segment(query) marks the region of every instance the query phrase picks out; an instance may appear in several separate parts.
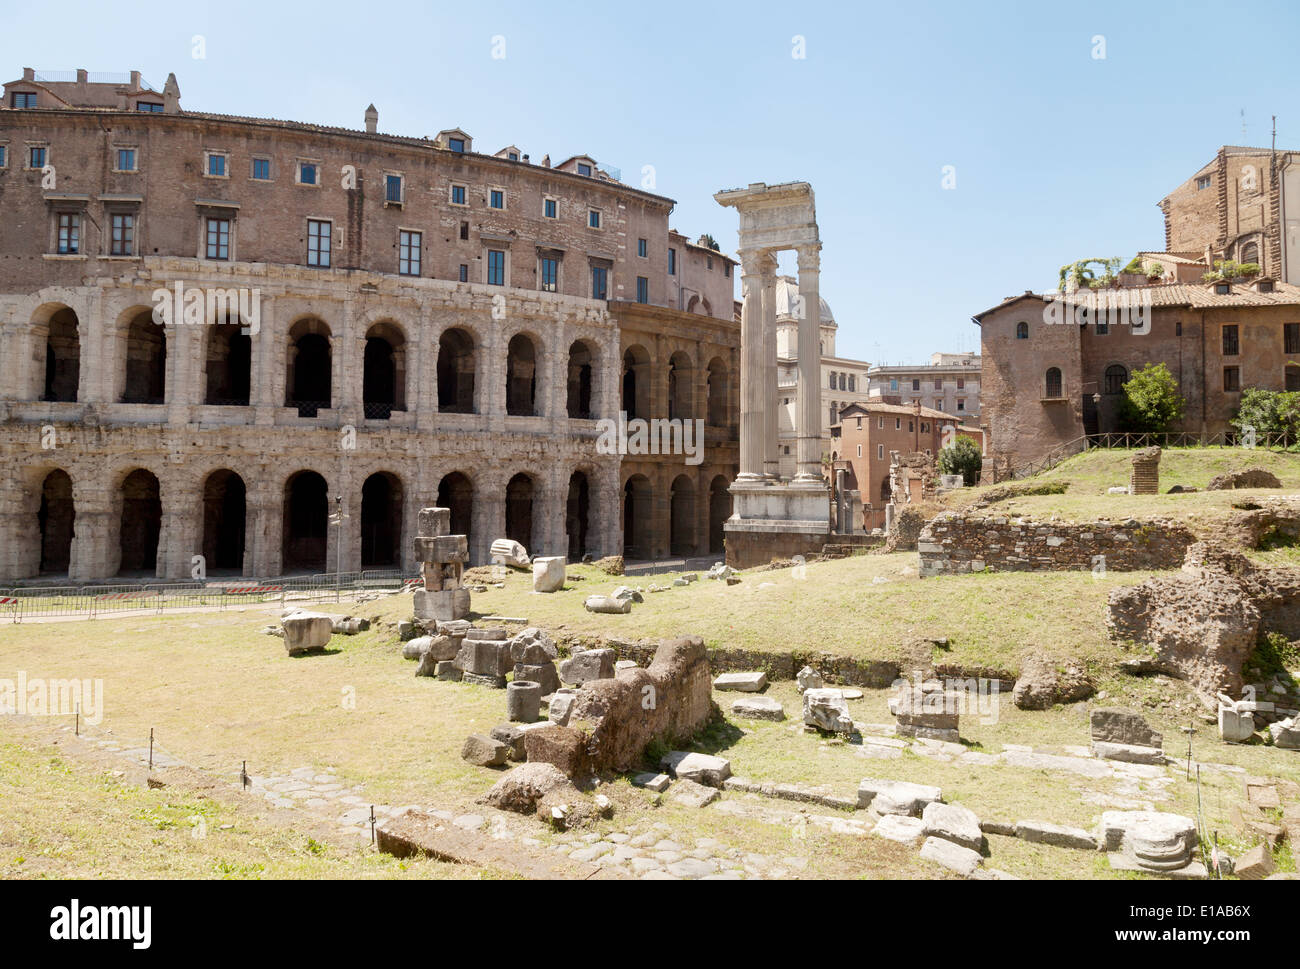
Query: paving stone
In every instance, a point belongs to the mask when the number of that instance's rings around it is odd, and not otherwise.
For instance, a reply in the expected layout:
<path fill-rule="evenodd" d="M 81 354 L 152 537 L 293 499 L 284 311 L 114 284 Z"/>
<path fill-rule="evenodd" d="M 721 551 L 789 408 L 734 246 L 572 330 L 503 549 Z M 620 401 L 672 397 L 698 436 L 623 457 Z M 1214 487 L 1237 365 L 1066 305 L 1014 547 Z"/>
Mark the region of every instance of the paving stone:
<path fill-rule="evenodd" d="M 1016 823 L 1016 836 L 1026 841 L 1061 847 L 1085 850 L 1097 850 L 1098 845 L 1095 837 L 1085 830 L 1036 820 L 1023 820 Z"/>
<path fill-rule="evenodd" d="M 478 830 L 483 827 L 485 820 L 482 816 L 473 814 L 467 814 L 456 817 L 452 819 L 452 824 L 466 830 Z"/>
<path fill-rule="evenodd" d="M 925 804 L 942 799 L 939 787 L 908 782 L 869 778 L 865 778 L 860 783 L 858 791 L 858 807 L 862 809 L 871 808 L 881 815 L 894 814 L 919 816 Z"/>
<path fill-rule="evenodd" d="M 715 861 L 692 858 L 684 858 L 681 860 L 667 865 L 667 869 L 669 873 L 681 878 L 700 878 L 713 873 L 718 869 Z"/>
<path fill-rule="evenodd" d="M 675 778 L 691 780 L 712 787 L 720 787 L 725 780 L 731 776 L 731 765 L 726 759 L 706 754 L 682 751 L 673 751 L 663 757 L 659 765 Z"/>
<path fill-rule="evenodd" d="M 669 798 L 672 802 L 688 807 L 697 808 L 704 808 L 718 799 L 721 793 L 715 788 L 706 786 L 690 780 L 683 779 L 676 782 L 670 791 Z"/>
<path fill-rule="evenodd" d="M 983 844 L 983 836 L 977 816 L 970 810 L 957 804 L 945 804 L 937 802 L 931 802 L 925 806 L 922 813 L 923 833 L 928 837 L 938 837 L 978 852 Z"/>
<path fill-rule="evenodd" d="M 719 674 L 713 682 L 713 690 L 722 691 L 761 692 L 767 685 L 767 676 L 765 672 L 735 672 Z"/>
<path fill-rule="evenodd" d="M 920 851 L 920 856 L 965 876 L 970 877 L 982 865 L 982 858 L 977 852 L 948 840 L 937 837 L 927 837 Z"/>
<path fill-rule="evenodd" d="M 641 856 L 630 858 L 630 864 L 633 870 L 639 873 L 662 869 L 662 865 L 657 859 Z"/>
<path fill-rule="evenodd" d="M 630 780 L 634 786 L 645 788 L 660 793 L 668 789 L 672 779 L 666 774 L 662 773 L 645 772 L 637 774 Z"/>
<path fill-rule="evenodd" d="M 892 814 L 881 817 L 872 830 L 872 834 L 903 843 L 915 843 L 922 836 L 924 825 L 920 818 L 914 818 L 909 816 Z"/>
<path fill-rule="evenodd" d="M 569 857 L 576 861 L 585 863 L 594 861 L 611 850 L 614 846 L 598 842 L 587 847 L 577 849 L 572 852 Z"/>
<path fill-rule="evenodd" d="M 731 709 L 733 716 L 750 719 L 756 719 L 782 722 L 787 717 L 781 703 L 773 698 L 762 696 L 752 696 L 738 699 L 732 702 Z"/>

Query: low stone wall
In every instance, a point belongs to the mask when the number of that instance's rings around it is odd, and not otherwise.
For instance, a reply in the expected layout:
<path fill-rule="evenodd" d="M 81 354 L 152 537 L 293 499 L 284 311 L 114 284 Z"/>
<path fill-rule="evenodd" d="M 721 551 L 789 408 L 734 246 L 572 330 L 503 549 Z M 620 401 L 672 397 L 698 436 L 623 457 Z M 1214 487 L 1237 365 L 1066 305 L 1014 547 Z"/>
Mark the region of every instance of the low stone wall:
<path fill-rule="evenodd" d="M 965 514 L 950 512 L 938 516 L 923 528 L 917 544 L 921 577 L 982 571 L 1086 571 L 1103 566 L 1108 571 L 1169 570 L 1181 567 L 1187 548 L 1197 540 L 1182 524 L 1167 520 L 1076 523 L 1046 522 L 1029 519 Z"/>

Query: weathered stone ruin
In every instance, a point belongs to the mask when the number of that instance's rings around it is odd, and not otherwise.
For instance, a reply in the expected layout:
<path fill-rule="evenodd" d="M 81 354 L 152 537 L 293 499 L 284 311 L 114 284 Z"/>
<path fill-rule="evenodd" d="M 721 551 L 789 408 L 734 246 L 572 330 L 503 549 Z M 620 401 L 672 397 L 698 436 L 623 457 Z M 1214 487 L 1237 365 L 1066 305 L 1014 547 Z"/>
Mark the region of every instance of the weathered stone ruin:
<path fill-rule="evenodd" d="M 290 656 L 321 650 L 327 646 L 333 634 L 333 623 L 330 616 L 313 612 L 295 611 L 281 619 L 285 649 Z"/>
<path fill-rule="evenodd" d="M 1149 447 L 1136 452 L 1131 459 L 1129 493 L 1135 495 L 1153 495 L 1159 493 L 1159 466 L 1162 450 L 1158 447 Z"/>
<path fill-rule="evenodd" d="M 936 680 L 927 680 L 914 684 L 903 684 L 897 695 L 889 699 L 888 704 L 897 721 L 898 735 L 937 740 L 955 743 L 959 742 L 959 718 L 963 698 L 961 694 L 947 690 L 941 682 Z"/>
<path fill-rule="evenodd" d="M 414 612 L 417 619 L 445 621 L 463 619 L 468 615 L 470 607 L 470 592 L 462 586 L 462 577 L 465 563 L 468 559 L 468 545 L 466 535 L 450 535 L 450 508 L 422 508 L 418 515 L 417 536 L 414 540 L 415 557 L 421 564 L 423 588 L 414 592 Z"/>
<path fill-rule="evenodd" d="M 564 556 L 545 556 L 533 558 L 532 569 L 533 592 L 548 593 L 558 591 L 563 587 L 566 577 L 566 560 Z"/>
<path fill-rule="evenodd" d="M 1207 491 L 1263 488 L 1281 488 L 1282 484 L 1278 478 L 1270 472 L 1263 469 L 1237 469 L 1215 477 L 1206 486 Z"/>
<path fill-rule="evenodd" d="M 1162 735 L 1151 728 L 1141 716 L 1133 711 L 1117 708 L 1100 708 L 1092 711 L 1090 719 L 1092 750 L 1095 756 L 1102 759 L 1145 764 L 1163 764 L 1165 759 L 1162 747 Z"/>

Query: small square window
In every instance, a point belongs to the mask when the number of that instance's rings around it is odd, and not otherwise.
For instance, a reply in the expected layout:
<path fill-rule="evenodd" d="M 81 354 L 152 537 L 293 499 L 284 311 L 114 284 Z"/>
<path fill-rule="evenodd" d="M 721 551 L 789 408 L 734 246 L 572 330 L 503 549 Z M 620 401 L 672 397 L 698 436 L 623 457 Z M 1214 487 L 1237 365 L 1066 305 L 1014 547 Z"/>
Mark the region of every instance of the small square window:
<path fill-rule="evenodd" d="M 463 185 L 452 185 L 450 192 L 451 204 L 463 206 L 467 204 L 467 188 Z"/>
<path fill-rule="evenodd" d="M 496 189 L 490 190 L 489 203 L 490 207 L 494 209 L 505 209 L 505 196 L 504 191 Z"/>
<path fill-rule="evenodd" d="M 578 174 L 585 176 L 592 176 L 592 169 L 591 165 L 584 163 L 578 163 L 577 168 Z"/>
<path fill-rule="evenodd" d="M 252 178 L 255 180 L 270 180 L 271 175 L 270 172 L 271 164 L 269 159 L 263 158 L 256 158 L 252 160 Z"/>
<path fill-rule="evenodd" d="M 1236 392 L 1240 391 L 1240 368 L 1235 366 L 1224 367 L 1223 388 L 1224 392 Z"/>
<path fill-rule="evenodd" d="M 508 152 L 508 159 L 515 162 L 519 161 L 519 156 L 517 152 Z"/>
<path fill-rule="evenodd" d="M 213 177 L 226 177 L 226 156 L 222 154 L 210 153 L 208 156 L 207 175 Z"/>
<path fill-rule="evenodd" d="M 32 146 L 29 150 L 29 168 L 34 169 L 43 169 L 47 162 L 47 149 L 42 146 Z"/>
<path fill-rule="evenodd" d="M 135 149 L 121 148 L 117 150 L 117 163 L 116 170 L 120 172 L 134 172 L 136 169 L 136 153 Z"/>
<path fill-rule="evenodd" d="M 448 146 L 451 151 L 459 153 L 463 153 L 465 150 L 465 142 L 463 138 L 450 138 L 448 142 Z"/>
<path fill-rule="evenodd" d="M 318 181 L 318 167 L 315 163 L 300 162 L 298 171 L 299 175 L 298 182 L 303 185 L 317 185 Z"/>
<path fill-rule="evenodd" d="M 33 108 L 37 107 L 37 94 L 34 92 L 16 92 L 11 95 L 11 106 L 14 108 Z"/>
<path fill-rule="evenodd" d="M 1197 190 L 1201 190 L 1208 189 L 1212 182 L 1211 176 L 1203 176 L 1196 179 L 1196 186 Z"/>
<path fill-rule="evenodd" d="M 599 229 L 601 225 L 601 214 L 599 210 L 592 209 L 594 210 L 589 210 L 589 227 L 595 229 Z"/>
<path fill-rule="evenodd" d="M 544 218 L 554 219 L 558 217 L 558 211 L 557 200 L 548 198 L 544 200 Z"/>
<path fill-rule="evenodd" d="M 402 176 L 390 174 L 385 176 L 385 189 L 386 195 L 384 200 L 388 203 L 393 203 L 400 204 L 403 200 L 403 181 Z"/>

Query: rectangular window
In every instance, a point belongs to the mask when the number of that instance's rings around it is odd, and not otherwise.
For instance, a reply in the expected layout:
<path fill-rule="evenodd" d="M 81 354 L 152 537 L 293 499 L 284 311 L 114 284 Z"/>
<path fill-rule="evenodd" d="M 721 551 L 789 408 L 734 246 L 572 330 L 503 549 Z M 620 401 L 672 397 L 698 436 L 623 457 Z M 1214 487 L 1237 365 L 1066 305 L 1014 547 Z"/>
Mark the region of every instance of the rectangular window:
<path fill-rule="evenodd" d="M 895 430 L 901 430 L 901 418 L 895 417 Z"/>
<path fill-rule="evenodd" d="M 1240 390 L 1240 368 L 1236 366 L 1224 367 L 1223 388 L 1225 392 L 1236 392 Z"/>
<path fill-rule="evenodd" d="M 270 160 L 263 158 L 256 158 L 252 160 L 252 178 L 256 180 L 270 180 Z"/>
<path fill-rule="evenodd" d="M 1284 325 L 1284 352 L 1288 354 L 1300 354 L 1300 323 L 1288 323 Z"/>
<path fill-rule="evenodd" d="M 1225 324 L 1222 328 L 1222 351 L 1224 356 L 1238 355 L 1239 349 L 1238 324 Z"/>
<path fill-rule="evenodd" d="M 594 210 L 589 210 L 589 227 L 595 229 L 599 229 L 601 224 L 601 214 L 599 210 Z"/>
<path fill-rule="evenodd" d="M 331 264 L 332 238 L 332 223 L 324 220 L 308 220 L 308 241 L 307 264 L 313 267 L 328 268 Z"/>
<path fill-rule="evenodd" d="M 557 201 L 554 199 L 544 199 L 544 218 L 554 219 L 558 217 L 557 212 Z"/>
<path fill-rule="evenodd" d="M 956 410 L 959 412 L 965 412 L 965 398 L 956 398 Z"/>
<path fill-rule="evenodd" d="M 42 146 L 32 146 L 29 151 L 29 168 L 34 169 L 42 169 L 46 166 L 47 153 L 47 149 Z"/>
<path fill-rule="evenodd" d="M 0 168 L 6 167 L 7 163 L 7 146 L 0 143 Z"/>
<path fill-rule="evenodd" d="M 548 292 L 557 292 L 558 270 L 558 260 L 554 258 L 542 258 L 540 270 L 541 280 L 541 290 Z"/>
<path fill-rule="evenodd" d="M 1289 392 L 1300 391 L 1300 369 L 1288 365 L 1285 370 L 1285 390 Z"/>
<path fill-rule="evenodd" d="M 117 170 L 120 172 L 132 172 L 136 170 L 136 153 L 134 149 L 117 149 Z"/>
<path fill-rule="evenodd" d="M 61 213 L 58 217 L 58 237 L 57 250 L 58 254 L 79 254 L 80 218 L 78 213 Z"/>
<path fill-rule="evenodd" d="M 899 388 L 899 381 L 895 378 L 890 378 L 890 391 L 897 391 Z"/>
<path fill-rule="evenodd" d="M 920 387 L 920 380 L 915 378 L 912 382 L 912 391 L 919 391 Z"/>
<path fill-rule="evenodd" d="M 216 260 L 229 260 L 230 228 L 231 224 L 229 219 L 210 218 L 206 219 L 206 258 Z"/>
<path fill-rule="evenodd" d="M 1203 190 L 1209 188 L 1212 180 L 1210 176 L 1197 177 L 1196 184 L 1197 190 Z"/>
<path fill-rule="evenodd" d="M 208 154 L 208 160 L 207 175 L 217 177 L 224 177 L 226 174 L 226 156 L 221 154 Z"/>
<path fill-rule="evenodd" d="M 469 240 L 469 223 L 465 221 L 460 222 L 459 237 L 462 240 Z"/>
<path fill-rule="evenodd" d="M 958 390 L 964 389 L 964 378 L 956 378 L 956 386 Z"/>
<path fill-rule="evenodd" d="M 589 164 L 583 163 L 578 163 L 577 168 L 578 174 L 585 176 L 591 176 L 592 172 L 592 168 Z"/>
<path fill-rule="evenodd" d="M 137 112 L 158 113 L 164 112 L 164 106 L 162 103 L 139 101 L 136 105 Z"/>
<path fill-rule="evenodd" d="M 386 202 L 400 204 L 403 200 L 403 178 L 399 175 L 392 175 L 390 174 L 385 176 L 386 192 Z"/>
<path fill-rule="evenodd" d="M 606 267 L 596 266 L 592 268 L 592 299 L 607 300 L 607 271 Z"/>
<path fill-rule="evenodd" d="M 303 162 L 299 164 L 299 183 L 305 185 L 317 185 L 318 173 L 317 165 L 310 163 Z"/>
<path fill-rule="evenodd" d="M 648 255 L 648 247 L 647 240 L 643 238 L 638 238 L 638 256 L 645 259 Z"/>
<path fill-rule="evenodd" d="M 448 145 L 450 150 L 454 152 L 461 153 L 465 152 L 465 142 L 463 138 L 449 138 Z"/>
<path fill-rule="evenodd" d="M 878 417 L 878 429 L 884 429 L 885 425 L 885 419 L 882 415 L 882 417 Z"/>
<path fill-rule="evenodd" d="M 1182 336 L 1182 322 L 1178 320 L 1175 324 L 1175 336 Z"/>
<path fill-rule="evenodd" d="M 490 191 L 489 203 L 491 208 L 496 209 L 505 209 L 505 196 L 502 190 L 494 189 Z"/>
<path fill-rule="evenodd" d="M 451 185 L 451 203 L 457 205 L 467 205 L 467 191 L 466 186 L 460 185 Z"/>
<path fill-rule="evenodd" d="M 883 460 L 884 456 L 884 451 L 883 444 L 878 444 L 878 452 L 877 454 L 878 460 Z"/>
<path fill-rule="evenodd" d="M 501 250 L 488 250 L 487 284 L 505 286 L 505 252 Z"/>
<path fill-rule="evenodd" d="M 731 273 L 732 267 L 730 262 L 724 262 L 724 277 L 731 278 Z"/>
<path fill-rule="evenodd" d="M 459 282 L 463 283 L 468 281 L 468 264 L 460 264 L 459 267 L 458 276 Z"/>
<path fill-rule="evenodd" d="M 110 255 L 117 256 L 130 256 L 134 254 L 134 214 L 119 213 L 111 215 L 110 224 Z"/>
<path fill-rule="evenodd" d="M 14 108 L 35 108 L 37 105 L 37 94 L 34 92 L 16 92 L 11 95 L 11 106 Z"/>
<path fill-rule="evenodd" d="M 862 445 L 858 443 L 857 448 L 857 457 L 860 458 L 862 457 Z"/>
<path fill-rule="evenodd" d="M 934 380 L 934 390 L 943 390 L 943 382 L 941 378 L 939 378 Z"/>
<path fill-rule="evenodd" d="M 676 250 L 673 248 L 668 248 L 668 271 L 669 275 L 676 275 Z"/>
<path fill-rule="evenodd" d="M 400 230 L 399 235 L 399 274 L 417 276 L 421 275 L 421 261 L 422 233 L 404 230 Z"/>
<path fill-rule="evenodd" d="M 637 302 L 643 304 L 648 303 L 648 277 L 637 277 Z"/>

